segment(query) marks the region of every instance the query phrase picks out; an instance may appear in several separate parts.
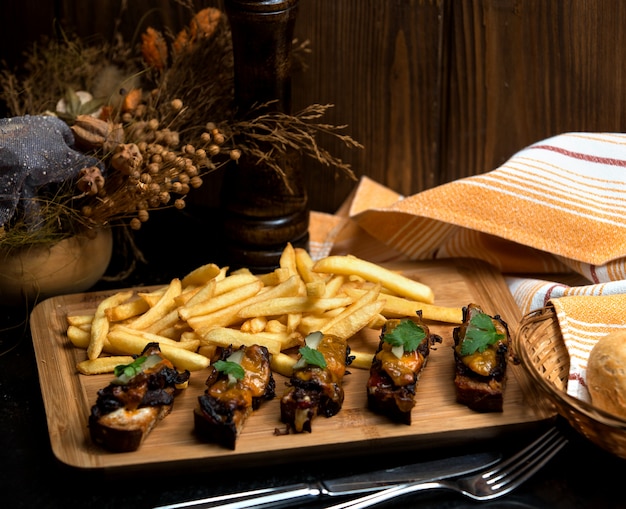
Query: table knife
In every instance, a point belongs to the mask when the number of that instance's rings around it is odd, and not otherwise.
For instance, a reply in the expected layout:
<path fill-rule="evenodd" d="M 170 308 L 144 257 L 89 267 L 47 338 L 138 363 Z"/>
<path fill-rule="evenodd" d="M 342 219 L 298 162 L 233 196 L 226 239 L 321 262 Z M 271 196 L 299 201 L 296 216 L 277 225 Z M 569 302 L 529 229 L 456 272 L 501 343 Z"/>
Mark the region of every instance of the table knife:
<path fill-rule="evenodd" d="M 258 489 L 156 507 L 153 509 L 180 509 L 184 508 L 197 509 L 253 509 L 285 507 L 294 504 L 300 504 L 312 502 L 322 497 L 333 497 L 377 491 L 399 484 L 421 481 L 434 481 L 464 475 L 492 465 L 502 457 L 498 452 L 483 452 L 423 462 L 387 469 L 316 482 L 291 484 L 284 486 Z"/>

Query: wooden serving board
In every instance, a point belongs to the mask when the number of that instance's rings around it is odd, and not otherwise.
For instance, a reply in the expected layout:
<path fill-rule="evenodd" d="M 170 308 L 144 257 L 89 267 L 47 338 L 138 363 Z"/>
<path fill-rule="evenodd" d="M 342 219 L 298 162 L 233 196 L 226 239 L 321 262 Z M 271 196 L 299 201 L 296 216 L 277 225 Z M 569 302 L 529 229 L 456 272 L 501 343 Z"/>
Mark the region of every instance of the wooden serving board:
<path fill-rule="evenodd" d="M 316 417 L 311 433 L 285 435 L 275 432 L 286 428 L 279 420 L 279 400 L 285 388 L 285 377 L 276 376 L 277 398 L 264 404 L 248 421 L 234 451 L 202 442 L 194 436 L 192 411 L 205 387 L 206 372 L 193 372 L 188 388 L 177 397 L 172 413 L 157 426 L 138 451 L 129 453 L 111 453 L 91 443 L 86 422 L 98 390 L 108 384 L 112 375 L 85 376 L 76 372 L 76 363 L 87 357 L 85 352 L 72 346 L 66 336 L 66 315 L 94 312 L 99 301 L 114 291 L 66 295 L 52 298 L 37 305 L 31 316 L 31 329 L 52 449 L 57 458 L 68 465 L 84 468 L 119 469 L 123 467 L 178 465 L 182 462 L 199 462 L 207 468 L 229 468 L 243 459 L 246 465 L 279 463 L 293 461 L 305 454 L 308 459 L 342 457 L 372 452 L 417 449 L 478 439 L 496 437 L 516 426 L 526 426 L 555 416 L 549 408 L 527 403 L 535 395 L 521 366 L 510 363 L 503 413 L 477 413 L 455 402 L 453 379 L 452 324 L 430 323 L 431 331 L 443 337 L 443 343 L 433 347 L 417 388 L 417 403 L 412 412 L 412 425 L 396 424 L 367 410 L 365 387 L 368 371 L 352 368 L 344 381 L 345 401 L 340 413 L 330 418 Z M 514 334 L 520 318 L 520 313 L 501 275 L 489 266 L 475 260 L 464 259 L 452 261 L 392 263 L 387 265 L 431 286 L 435 292 L 435 304 L 460 307 L 475 302 L 490 314 L 501 314 Z M 378 342 L 378 331 L 361 332 L 351 343 L 354 349 L 374 351 Z"/>

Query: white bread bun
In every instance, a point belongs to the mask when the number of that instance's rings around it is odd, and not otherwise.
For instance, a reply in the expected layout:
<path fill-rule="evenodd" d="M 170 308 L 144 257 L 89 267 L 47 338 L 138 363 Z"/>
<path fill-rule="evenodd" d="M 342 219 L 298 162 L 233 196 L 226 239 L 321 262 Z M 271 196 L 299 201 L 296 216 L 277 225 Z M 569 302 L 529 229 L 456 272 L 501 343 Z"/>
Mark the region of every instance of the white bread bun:
<path fill-rule="evenodd" d="M 617 330 L 600 339 L 593 348 L 588 359 L 587 374 L 587 383 L 592 405 L 622 418 L 626 419 L 626 330 Z"/>

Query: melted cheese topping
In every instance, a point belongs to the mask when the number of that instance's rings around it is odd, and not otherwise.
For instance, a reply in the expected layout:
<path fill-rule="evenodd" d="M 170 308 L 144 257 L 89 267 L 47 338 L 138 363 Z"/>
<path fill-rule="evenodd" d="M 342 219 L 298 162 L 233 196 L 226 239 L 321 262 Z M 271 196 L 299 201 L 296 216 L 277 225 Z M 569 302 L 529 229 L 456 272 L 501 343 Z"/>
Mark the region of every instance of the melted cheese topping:
<path fill-rule="evenodd" d="M 101 417 L 99 423 L 105 426 L 115 428 L 122 428 L 126 429 L 131 428 L 141 428 L 148 427 L 153 421 L 158 411 L 158 409 L 154 407 L 144 407 L 133 410 L 128 410 L 124 408 L 120 408 L 112 412 Z"/>

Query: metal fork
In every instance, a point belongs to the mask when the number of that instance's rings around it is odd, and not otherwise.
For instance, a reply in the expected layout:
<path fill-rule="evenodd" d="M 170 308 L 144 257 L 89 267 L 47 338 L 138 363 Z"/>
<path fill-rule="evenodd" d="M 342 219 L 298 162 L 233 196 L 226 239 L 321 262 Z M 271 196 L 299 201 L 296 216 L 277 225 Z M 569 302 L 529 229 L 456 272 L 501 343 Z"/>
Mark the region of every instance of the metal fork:
<path fill-rule="evenodd" d="M 569 441 L 555 428 L 550 428 L 547 432 L 519 452 L 484 471 L 474 475 L 447 480 L 401 484 L 388 489 L 329 507 L 326 509 L 360 509 L 372 506 L 397 497 L 420 491 L 435 489 L 451 490 L 475 500 L 483 501 L 500 497 L 512 491 L 532 476 L 566 445 Z"/>

